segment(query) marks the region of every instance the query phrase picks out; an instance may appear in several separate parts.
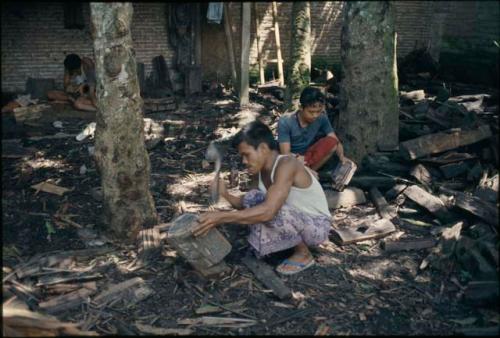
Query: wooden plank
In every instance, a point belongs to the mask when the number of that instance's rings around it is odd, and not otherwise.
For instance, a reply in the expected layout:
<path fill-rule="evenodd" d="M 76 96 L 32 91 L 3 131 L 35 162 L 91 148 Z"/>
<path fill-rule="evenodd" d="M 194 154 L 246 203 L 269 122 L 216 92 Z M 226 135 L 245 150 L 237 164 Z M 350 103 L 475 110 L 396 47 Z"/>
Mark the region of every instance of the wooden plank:
<path fill-rule="evenodd" d="M 240 106 L 248 105 L 249 101 L 249 67 L 250 45 L 250 30 L 251 8 L 251 2 L 242 2 L 242 9 L 241 32 L 241 60 L 240 83 L 239 102 Z"/>
<path fill-rule="evenodd" d="M 447 179 L 451 178 L 464 174 L 470 170 L 469 166 L 464 162 L 460 162 L 456 163 L 452 163 L 441 166 L 439 168 L 442 172 L 445 178 Z"/>
<path fill-rule="evenodd" d="M 429 186 L 432 182 L 432 176 L 428 169 L 427 168 L 421 164 L 417 164 L 415 167 L 414 166 L 410 172 L 411 176 L 415 177 L 416 180 L 425 185 Z"/>
<path fill-rule="evenodd" d="M 11 302 L 5 302 L 3 305 L 3 332 L 5 336 L 13 337 L 16 336 L 21 337 L 66 336 L 98 336 L 96 332 L 78 330 L 79 324 L 62 322 L 52 316 L 45 315 L 39 312 L 34 312 L 17 307 Z M 7 327 L 10 332 L 16 334 L 7 334 Z"/>
<path fill-rule="evenodd" d="M 397 184 L 393 186 L 393 187 L 386 191 L 385 196 L 385 198 L 389 200 L 393 200 L 399 196 L 408 186 L 407 184 Z"/>
<path fill-rule="evenodd" d="M 44 287 L 46 293 L 49 294 L 63 294 L 77 290 L 82 288 L 91 289 L 96 289 L 96 283 L 97 282 L 94 281 L 90 282 L 82 283 L 62 284 L 58 284 L 48 285 Z"/>
<path fill-rule="evenodd" d="M 271 289 L 274 293 L 277 296 L 281 299 L 286 299 L 292 297 L 292 292 L 276 274 L 269 265 L 262 261 L 248 255 L 242 259 L 242 263 L 249 268 L 256 277 L 260 281 L 267 287 Z"/>
<path fill-rule="evenodd" d="M 496 226 L 498 225 L 498 210 L 494 204 L 485 201 L 481 199 L 474 196 L 468 195 L 464 193 L 452 190 L 446 188 L 441 186 L 439 189 L 439 191 L 445 194 L 453 195 L 455 198 L 455 204 L 456 206 L 473 214 L 490 224 Z"/>
<path fill-rule="evenodd" d="M 232 34 L 232 27 L 229 14 L 230 3 L 224 2 L 223 6 L 224 24 L 225 35 L 226 35 L 227 50 L 229 58 L 231 70 L 231 76 L 234 88 L 236 88 L 238 82 L 237 79 L 236 65 Z"/>
<path fill-rule="evenodd" d="M 479 336 L 477 337 L 486 336 L 496 336 L 500 335 L 500 325 L 495 325 L 497 326 L 483 327 L 474 327 L 460 328 L 455 331 L 456 334 L 460 334 L 466 336 Z"/>
<path fill-rule="evenodd" d="M 429 227 L 425 227 L 416 225 L 410 223 L 405 220 L 399 219 L 398 225 L 401 229 L 413 231 L 426 234 L 430 232 L 430 231 Z"/>
<path fill-rule="evenodd" d="M 35 136 L 28 137 L 25 139 L 32 141 L 48 140 L 57 139 L 73 138 L 77 136 L 79 134 L 68 134 L 61 132 L 60 132 L 53 135 Z"/>
<path fill-rule="evenodd" d="M 104 277 L 100 273 L 92 274 L 87 274 L 89 275 L 78 273 L 74 273 L 64 276 L 44 276 L 40 277 L 38 281 L 37 286 L 45 286 L 57 284 L 70 282 L 85 281 L 90 281 Z"/>
<path fill-rule="evenodd" d="M 274 28 L 275 37 L 277 53 L 277 58 L 278 72 L 279 82 L 281 86 L 284 86 L 284 81 L 283 62 L 281 50 L 281 44 L 279 26 L 278 21 L 277 2 L 273 0 L 272 5 L 272 12 Z"/>
<path fill-rule="evenodd" d="M 42 266 L 51 267 L 73 257 L 77 259 L 84 259 L 90 256 L 99 256 L 110 252 L 114 250 L 112 247 L 106 246 L 104 247 L 87 249 L 75 250 L 61 251 L 49 252 L 42 255 L 36 255 L 29 259 L 28 262 L 20 264 L 16 266 L 15 273 L 18 278 L 23 278 L 40 272 Z"/>
<path fill-rule="evenodd" d="M 393 218 L 397 216 L 397 212 L 394 207 L 390 206 L 385 199 L 379 190 L 375 187 L 374 187 L 370 189 L 370 196 L 377 210 L 381 217 L 387 219 L 391 220 Z"/>
<path fill-rule="evenodd" d="M 418 250 L 430 248 L 435 246 L 438 242 L 433 238 L 424 238 L 420 239 L 407 240 L 391 241 L 387 241 L 382 242 L 382 247 L 385 251 L 389 253 L 408 250 Z"/>
<path fill-rule="evenodd" d="M 425 99 L 425 94 L 424 90 L 416 90 L 408 92 L 402 91 L 400 91 L 400 97 L 409 100 L 419 101 Z"/>
<path fill-rule="evenodd" d="M 442 201 L 437 197 L 429 193 L 423 189 L 416 185 L 412 185 L 405 189 L 403 193 L 409 198 L 435 215 L 441 220 L 445 221 L 449 221 L 451 217 L 446 207 Z"/>
<path fill-rule="evenodd" d="M 230 269 L 228 265 L 223 261 L 209 267 L 199 268 L 197 268 L 197 270 L 203 277 L 210 278 L 219 276 L 230 271 Z"/>
<path fill-rule="evenodd" d="M 423 158 L 419 159 L 419 162 L 422 162 L 434 164 L 442 164 L 442 165 L 461 161 L 475 159 L 476 157 L 477 156 L 466 153 L 462 153 L 451 151 L 437 157 Z"/>
<path fill-rule="evenodd" d="M 324 191 L 326 196 L 329 209 L 335 209 L 343 207 L 349 207 L 354 205 L 367 203 L 364 192 L 361 189 L 353 187 L 349 187 L 341 191 L 337 191 L 325 189 Z"/>
<path fill-rule="evenodd" d="M 178 319 L 177 323 L 182 325 L 199 326 L 227 327 L 228 328 L 241 328 L 256 325 L 258 322 L 255 320 L 243 318 L 219 317 L 204 316 L 196 318 L 190 318 Z"/>
<path fill-rule="evenodd" d="M 482 125 L 476 129 L 470 130 L 451 130 L 443 132 L 426 135 L 411 140 L 405 141 L 400 143 L 401 154 L 408 159 L 416 159 L 428 155 L 438 153 L 478 142 L 493 136 L 489 125 Z"/>
<path fill-rule="evenodd" d="M 394 186 L 399 181 L 395 178 L 391 177 L 377 176 L 373 176 L 366 175 L 362 176 L 354 176 L 350 181 L 351 186 L 356 186 L 365 189 L 369 189 L 374 186 L 381 188 L 390 188 Z"/>
<path fill-rule="evenodd" d="M 20 124 L 22 123 L 39 119 L 42 117 L 42 111 L 49 109 L 52 106 L 48 104 L 36 104 L 30 106 L 14 108 L 14 116 L 16 120 L 16 123 Z"/>
<path fill-rule="evenodd" d="M 465 290 L 464 295 L 464 299 L 466 302 L 478 305 L 496 304 L 499 296 L 499 280 L 492 280 L 490 281 L 473 281 L 469 282 Z"/>
<path fill-rule="evenodd" d="M 77 307 L 81 304 L 86 301 L 87 298 L 96 292 L 97 288 L 95 285 L 93 287 L 87 288 L 82 288 L 72 292 L 59 296 L 53 298 L 39 304 L 40 309 L 52 314 L 55 313 L 59 313 Z"/>
<path fill-rule="evenodd" d="M 362 172 L 366 173 L 370 173 L 381 172 L 388 173 L 394 175 L 407 175 L 411 168 L 412 167 L 407 164 L 397 162 L 393 159 L 384 155 L 378 156 L 375 154 L 366 156 L 363 160 L 363 165 Z"/>
<path fill-rule="evenodd" d="M 58 186 L 52 183 L 45 181 L 46 182 L 41 182 L 30 187 L 38 191 L 42 191 L 54 194 L 61 196 L 65 193 L 72 190 L 67 188 Z"/>
<path fill-rule="evenodd" d="M 33 147 L 23 147 L 21 142 L 22 141 L 18 139 L 12 140 L 6 140 L 2 139 L 2 151 L 1 158 L 21 158 L 27 156 L 31 156 L 36 153 L 37 149 Z"/>
<path fill-rule="evenodd" d="M 348 185 L 352 178 L 357 168 L 357 166 L 352 160 L 346 159 L 345 163 L 340 163 L 332 173 L 332 185 L 335 190 L 342 191 L 344 187 Z"/>
<path fill-rule="evenodd" d="M 334 236 L 333 238 L 338 244 L 343 245 L 353 243 L 370 239 L 374 239 L 384 237 L 397 230 L 392 222 L 386 219 L 380 219 L 372 224 L 366 222 L 356 227 L 349 227 L 337 229 L 332 229 Z"/>
<path fill-rule="evenodd" d="M 169 328 L 155 327 L 150 325 L 144 324 L 139 323 L 141 322 L 136 321 L 135 324 L 136 328 L 142 333 L 150 334 L 155 335 L 191 335 L 194 331 L 190 329 L 185 329 Z"/>
<path fill-rule="evenodd" d="M 111 285 L 105 290 L 95 297 L 93 300 L 95 303 L 100 304 L 104 303 L 109 300 L 116 297 L 125 292 L 133 287 L 135 287 L 144 283 L 144 280 L 140 277 L 135 277 L 122 282 L 117 284 Z"/>

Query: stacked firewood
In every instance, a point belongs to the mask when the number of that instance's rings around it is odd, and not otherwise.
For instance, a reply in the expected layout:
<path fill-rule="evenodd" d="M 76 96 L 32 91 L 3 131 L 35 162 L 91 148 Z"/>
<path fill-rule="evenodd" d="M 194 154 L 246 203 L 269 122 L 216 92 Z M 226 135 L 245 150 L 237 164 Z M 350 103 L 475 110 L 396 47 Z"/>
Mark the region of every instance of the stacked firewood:
<path fill-rule="evenodd" d="M 427 255 L 420 265 L 420 269 L 432 268 L 449 274 L 452 270 L 459 273 L 461 280 L 457 281 L 462 298 L 475 304 L 490 304 L 498 300 L 498 278 L 499 274 L 498 239 L 498 98 L 488 94 L 463 95 L 450 97 L 450 93 L 444 89 L 432 97 L 423 90 L 400 92 L 400 144 L 398 152 L 372 154 L 366 157 L 347 187 L 342 191 L 326 190 L 330 209 L 366 204 L 371 200 L 378 213 L 374 215 L 348 216 L 349 226 L 344 227 L 336 225 L 334 236 L 340 245 L 384 237 L 389 237 L 381 242 L 381 247 L 388 254 L 404 250 L 428 250 Z M 319 177 L 328 186 L 330 177 L 326 175 Z M 398 232 L 403 233 L 395 241 L 393 235 Z"/>

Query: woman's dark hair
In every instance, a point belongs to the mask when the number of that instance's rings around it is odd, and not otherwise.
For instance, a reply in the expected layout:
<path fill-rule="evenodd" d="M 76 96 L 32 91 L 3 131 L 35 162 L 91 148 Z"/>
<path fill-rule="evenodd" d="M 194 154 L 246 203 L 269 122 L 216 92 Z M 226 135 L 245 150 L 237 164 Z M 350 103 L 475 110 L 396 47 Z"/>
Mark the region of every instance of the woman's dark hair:
<path fill-rule="evenodd" d="M 245 142 L 250 145 L 256 149 L 262 143 L 266 143 L 271 150 L 278 150 L 278 145 L 269 127 L 265 124 L 258 120 L 256 120 L 247 124 L 233 137 L 232 144 L 234 148 L 238 147 L 240 143 Z"/>
<path fill-rule="evenodd" d="M 81 66 L 81 58 L 76 54 L 69 54 L 65 57 L 64 64 L 65 68 L 70 71 L 76 70 L 80 68 Z"/>
<path fill-rule="evenodd" d="M 300 103 L 302 107 L 307 107 L 312 105 L 318 102 L 324 104 L 325 102 L 325 97 L 323 93 L 317 88 L 313 87 L 306 87 L 302 92 L 300 96 Z"/>

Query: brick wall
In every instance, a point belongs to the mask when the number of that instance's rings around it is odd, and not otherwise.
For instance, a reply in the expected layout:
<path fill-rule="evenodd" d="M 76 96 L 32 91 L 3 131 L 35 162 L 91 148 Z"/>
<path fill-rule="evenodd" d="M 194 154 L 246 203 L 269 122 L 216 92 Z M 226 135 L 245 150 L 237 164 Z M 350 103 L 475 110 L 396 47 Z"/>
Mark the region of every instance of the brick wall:
<path fill-rule="evenodd" d="M 311 2 L 312 57 L 331 63 L 340 63 L 340 41 L 343 16 L 342 9 L 345 2 L 337 1 L 319 2 Z M 397 50 L 399 56 L 405 55 L 417 47 L 423 46 L 429 37 L 429 28 L 426 24 L 432 16 L 432 3 L 425 1 L 414 1 L 404 2 L 395 2 L 396 12 L 396 28 L 398 33 Z M 272 10 L 271 2 L 256 2 L 260 25 L 259 36 L 261 40 L 261 48 L 263 56 L 274 60 L 276 48 L 274 34 L 269 28 L 273 27 Z M 281 46 L 284 58 L 288 58 L 291 38 L 291 26 L 290 21 L 292 9 L 292 2 L 285 2 L 277 4 Z M 230 7 L 234 37 L 240 37 L 241 13 L 241 3 L 232 3 Z M 255 37 L 255 23 L 252 19 L 251 36 L 250 65 L 257 65 L 257 53 Z M 241 41 L 235 41 L 236 56 L 239 57 Z"/>
<path fill-rule="evenodd" d="M 83 3 L 85 26 L 83 30 L 64 28 L 62 3 L 52 2 L 47 3 L 29 2 L 20 4 L 2 2 L 1 38 L 2 56 L 1 60 L 2 82 L 2 91 L 23 91 L 27 77 L 55 78 L 58 86 L 62 87 L 63 63 L 65 54 L 72 52 L 91 56 L 93 47 L 89 31 L 90 9 L 88 3 Z M 487 46 L 494 51 L 492 40 L 499 40 L 498 1 L 406 1 L 395 1 L 396 11 L 396 28 L 398 35 L 398 56 L 404 56 L 415 48 L 427 46 L 433 28 L 434 12 L 447 13 L 443 31 L 443 39 L 450 37 L 459 37 L 476 46 Z M 162 54 L 170 65 L 173 53 L 168 44 L 165 3 L 134 3 L 132 34 L 137 61 L 145 64 L 146 76 L 151 70 L 152 57 Z M 312 1 L 311 6 L 312 28 L 312 60 L 329 64 L 340 63 L 340 34 L 343 17 L 342 10 L 344 2 L 340 1 L 316 2 Z M 202 59 L 204 75 L 212 77 L 217 74 L 220 79 L 229 76 L 229 64 L 227 58 L 223 25 L 206 25 L 206 3 L 203 7 Z M 262 53 L 265 58 L 272 59 L 276 58 L 273 26 L 271 2 L 255 2 L 260 23 L 259 32 Z M 292 2 L 278 3 L 279 23 L 283 59 L 288 60 L 291 36 L 290 22 Z M 241 3 L 233 2 L 230 7 L 235 51 L 239 69 Z M 257 63 L 257 53 L 255 35 L 255 21 L 252 13 L 250 65 L 255 67 Z"/>
<path fill-rule="evenodd" d="M 63 61 L 67 53 L 76 53 L 83 56 L 93 56 L 93 44 L 90 34 L 90 8 L 89 3 L 83 3 L 85 26 L 83 29 L 64 29 L 64 15 L 62 3 L 52 2 L 47 3 L 31 2 L 18 4 L 2 2 L 1 41 L 2 52 L 1 61 L 2 83 L 2 91 L 23 91 L 28 77 L 43 78 L 55 78 L 57 87 L 62 88 L 63 68 Z M 162 54 L 169 61 L 173 54 L 168 45 L 165 10 L 165 3 L 135 3 L 132 27 L 132 36 L 137 61 L 145 63 L 146 74 L 151 71 L 151 61 L 153 57 Z"/>

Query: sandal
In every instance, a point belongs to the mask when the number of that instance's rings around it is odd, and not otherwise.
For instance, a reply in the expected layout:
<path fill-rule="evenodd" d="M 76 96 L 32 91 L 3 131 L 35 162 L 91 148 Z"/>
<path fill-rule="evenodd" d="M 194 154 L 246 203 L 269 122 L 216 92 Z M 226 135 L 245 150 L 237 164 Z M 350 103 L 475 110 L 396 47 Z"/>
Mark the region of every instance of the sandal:
<path fill-rule="evenodd" d="M 288 259 L 285 259 L 284 261 L 277 266 L 276 271 L 281 274 L 286 275 L 292 275 L 300 272 L 314 265 L 315 263 L 314 259 L 312 259 L 307 263 L 301 263 L 292 261 Z M 282 267 L 286 265 L 298 267 L 298 269 L 292 270 L 283 270 Z"/>

